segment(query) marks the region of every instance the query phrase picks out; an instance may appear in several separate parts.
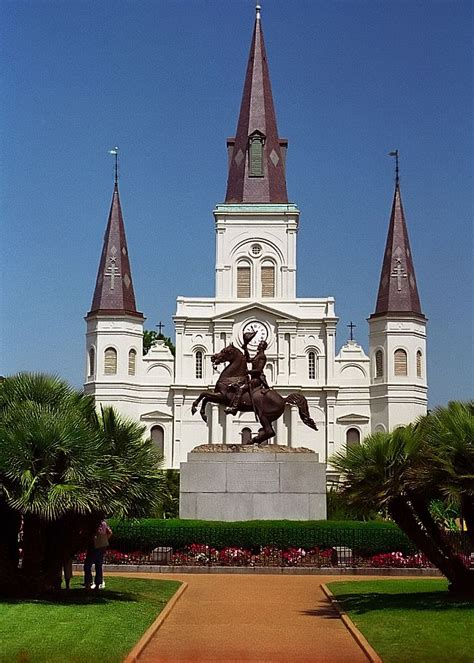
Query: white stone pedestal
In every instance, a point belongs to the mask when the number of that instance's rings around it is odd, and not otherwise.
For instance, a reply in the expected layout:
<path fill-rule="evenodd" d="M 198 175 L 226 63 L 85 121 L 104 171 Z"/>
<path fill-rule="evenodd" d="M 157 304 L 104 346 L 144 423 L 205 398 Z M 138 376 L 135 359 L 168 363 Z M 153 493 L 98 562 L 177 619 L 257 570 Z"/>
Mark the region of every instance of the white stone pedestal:
<path fill-rule="evenodd" d="M 227 445 L 202 445 L 189 453 L 187 462 L 181 463 L 180 484 L 180 518 L 192 519 L 230 521 L 261 520 L 315 520 L 326 519 L 326 465 L 319 462 L 318 455 L 310 450 L 271 445 L 261 449 L 255 446 Z"/>

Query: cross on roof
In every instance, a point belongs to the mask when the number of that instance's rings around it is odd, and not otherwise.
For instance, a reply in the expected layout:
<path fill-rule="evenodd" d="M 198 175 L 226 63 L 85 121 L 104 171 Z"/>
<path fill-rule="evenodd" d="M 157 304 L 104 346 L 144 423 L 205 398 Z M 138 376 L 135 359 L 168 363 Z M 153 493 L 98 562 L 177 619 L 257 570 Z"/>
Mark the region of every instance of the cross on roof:
<path fill-rule="evenodd" d="M 158 332 L 161 336 L 162 333 L 162 330 L 165 326 L 161 321 L 155 326 L 158 328 Z"/>
<path fill-rule="evenodd" d="M 353 329 L 357 327 L 356 326 L 352 321 L 347 326 L 350 330 L 350 340 L 353 341 Z"/>

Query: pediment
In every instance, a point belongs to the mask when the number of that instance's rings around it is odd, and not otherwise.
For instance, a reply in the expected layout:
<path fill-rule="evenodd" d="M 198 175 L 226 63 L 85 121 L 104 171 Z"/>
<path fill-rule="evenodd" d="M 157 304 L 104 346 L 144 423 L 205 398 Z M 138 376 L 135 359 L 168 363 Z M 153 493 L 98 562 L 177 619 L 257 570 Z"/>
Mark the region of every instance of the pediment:
<path fill-rule="evenodd" d="M 347 414 L 337 418 L 335 422 L 344 424 L 345 423 L 369 423 L 369 417 L 364 415 L 357 414 L 353 414 Z"/>
<path fill-rule="evenodd" d="M 255 301 L 248 304 L 235 308 L 224 313 L 221 313 L 212 317 L 212 320 L 225 320 L 230 318 L 234 319 L 237 315 L 248 314 L 256 316 L 260 313 L 266 315 L 271 315 L 280 320 L 298 321 L 298 318 L 279 309 Z"/>
<path fill-rule="evenodd" d="M 168 420 L 172 420 L 173 416 L 167 412 L 164 412 L 157 409 L 153 411 L 145 413 L 140 416 L 140 420 L 145 421 L 150 421 L 161 420 L 165 419 Z"/>

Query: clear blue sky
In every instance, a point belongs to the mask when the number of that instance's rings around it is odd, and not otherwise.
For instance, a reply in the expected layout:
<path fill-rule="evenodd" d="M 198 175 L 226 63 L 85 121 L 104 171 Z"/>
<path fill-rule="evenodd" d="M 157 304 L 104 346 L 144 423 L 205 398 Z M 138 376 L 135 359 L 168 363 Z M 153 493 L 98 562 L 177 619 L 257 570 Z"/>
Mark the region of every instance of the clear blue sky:
<path fill-rule="evenodd" d="M 112 192 L 113 166 L 108 150 L 116 144 L 121 148 L 120 185 L 137 305 L 146 314 L 148 329 L 162 319 L 171 335 L 176 295 L 212 296 L 214 291 L 214 233 L 212 208 L 224 198 L 226 182 L 226 138 L 235 132 L 254 17 L 253 0 L 62 0 L 2 0 L 1 43 L 2 76 L 1 139 L 1 374 L 28 370 L 56 372 L 78 386 L 84 378 L 84 316 L 89 310 Z M 289 138 L 287 166 L 288 192 L 302 211 L 298 248 L 298 296 L 336 296 L 339 347 L 346 339 L 350 319 L 357 323 L 356 338 L 367 348 L 367 317 L 373 313 L 393 193 L 393 162 L 386 153 L 400 149 L 402 192 L 423 309 L 428 318 L 430 403 L 434 406 L 453 398 L 472 398 L 472 112 L 472 2 L 425 0 L 395 1 L 265 0 L 262 15 L 280 135 Z"/>

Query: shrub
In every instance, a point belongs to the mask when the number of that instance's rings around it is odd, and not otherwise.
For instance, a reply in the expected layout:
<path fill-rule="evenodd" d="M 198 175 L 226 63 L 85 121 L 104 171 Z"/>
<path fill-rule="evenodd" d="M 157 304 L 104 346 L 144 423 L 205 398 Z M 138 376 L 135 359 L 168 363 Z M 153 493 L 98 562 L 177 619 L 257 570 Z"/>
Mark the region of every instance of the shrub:
<path fill-rule="evenodd" d="M 147 553 L 157 546 L 170 546 L 176 551 L 192 544 L 200 544 L 221 550 L 225 548 L 240 548 L 257 552 L 261 547 L 272 546 L 281 550 L 304 548 L 328 549 L 337 546 L 346 546 L 364 556 L 399 550 L 406 555 L 417 552 L 404 534 L 392 523 L 373 521 L 256 521 L 232 522 L 177 520 L 159 520 L 145 519 L 132 521 L 110 521 L 114 532 L 112 543 L 113 547 L 125 552 L 140 550 Z"/>

